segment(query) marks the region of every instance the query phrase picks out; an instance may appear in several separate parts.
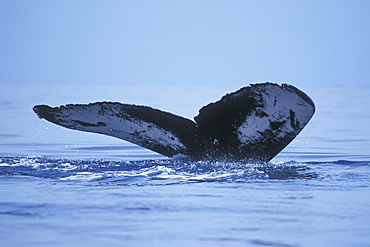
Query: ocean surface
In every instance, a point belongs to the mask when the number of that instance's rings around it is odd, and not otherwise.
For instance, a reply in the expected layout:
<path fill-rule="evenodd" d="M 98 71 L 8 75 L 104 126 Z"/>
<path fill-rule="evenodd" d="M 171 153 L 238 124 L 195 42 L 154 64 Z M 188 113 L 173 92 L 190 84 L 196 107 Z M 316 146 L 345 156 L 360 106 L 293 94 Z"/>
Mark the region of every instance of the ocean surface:
<path fill-rule="evenodd" d="M 170 159 L 142 148 L 120 140 L 95 134 L 68 130 L 39 119 L 32 111 L 32 106 L 38 104 L 59 105 L 69 103 L 86 103 L 104 100 L 149 105 L 188 117 L 194 117 L 201 106 L 218 99 L 224 94 L 239 88 L 218 87 L 208 88 L 169 88 L 170 94 L 153 87 L 143 89 L 135 87 L 122 89 L 68 84 L 47 87 L 31 85 L 4 84 L 0 93 L 0 246 L 259 246 L 370 246 L 370 132 L 369 128 L 370 112 L 369 88 L 341 88 L 312 87 L 302 88 L 316 103 L 317 110 L 311 122 L 293 142 L 269 163 L 195 162 L 184 158 Z"/>

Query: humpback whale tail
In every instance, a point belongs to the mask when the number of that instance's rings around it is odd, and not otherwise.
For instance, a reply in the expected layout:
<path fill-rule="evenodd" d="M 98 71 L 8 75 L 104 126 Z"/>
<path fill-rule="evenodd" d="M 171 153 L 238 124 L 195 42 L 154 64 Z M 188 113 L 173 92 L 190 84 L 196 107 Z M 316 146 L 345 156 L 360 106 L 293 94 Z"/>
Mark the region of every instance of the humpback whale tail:
<path fill-rule="evenodd" d="M 304 93 L 295 87 L 287 84 L 260 83 L 247 86 L 224 96 L 218 101 L 207 105 L 201 108 L 194 121 L 149 107 L 113 102 L 101 102 L 86 104 L 70 104 L 58 107 L 52 107 L 45 105 L 34 106 L 33 110 L 39 117 L 66 128 L 103 134 L 122 139 L 149 149 L 169 157 L 179 154 L 183 154 L 198 160 L 207 159 L 237 161 L 241 160 L 256 161 L 269 161 L 291 142 L 307 124 L 315 112 L 315 106 L 312 100 Z"/>

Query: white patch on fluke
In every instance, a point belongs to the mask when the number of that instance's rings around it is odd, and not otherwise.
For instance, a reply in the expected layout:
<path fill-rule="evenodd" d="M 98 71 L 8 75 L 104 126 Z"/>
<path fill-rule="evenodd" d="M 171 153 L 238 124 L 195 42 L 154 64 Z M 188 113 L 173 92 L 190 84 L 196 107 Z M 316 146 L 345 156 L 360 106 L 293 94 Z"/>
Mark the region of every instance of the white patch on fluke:
<path fill-rule="evenodd" d="M 102 103 L 102 105 L 84 106 L 74 107 L 72 106 L 60 108 L 63 115 L 59 120 L 65 123 L 65 120 L 68 119 L 68 125 L 79 130 L 104 134 L 126 140 L 135 144 L 140 145 L 144 142 L 156 145 L 157 143 L 163 146 L 167 146 L 175 150 L 182 150 L 186 148 L 174 134 L 152 123 L 146 122 L 138 118 L 131 118 L 129 114 L 120 108 L 111 107 Z"/>
<path fill-rule="evenodd" d="M 290 121 L 298 122 L 299 126 L 305 126 L 312 116 L 314 109 L 295 92 L 288 87 L 284 88 L 276 85 L 271 84 L 263 87 L 253 87 L 252 90 L 260 97 L 256 97 L 259 105 L 256 108 L 256 110 L 247 115 L 244 123 L 239 127 L 237 132 L 239 140 L 243 143 L 248 144 L 255 141 L 256 139 L 263 138 L 262 132 L 264 133 L 271 130 L 271 123 L 283 123 L 279 127 L 276 133 L 277 138 L 286 136 L 289 133 L 298 134 L 302 128 L 294 129 Z M 294 115 L 291 114 L 292 111 Z"/>

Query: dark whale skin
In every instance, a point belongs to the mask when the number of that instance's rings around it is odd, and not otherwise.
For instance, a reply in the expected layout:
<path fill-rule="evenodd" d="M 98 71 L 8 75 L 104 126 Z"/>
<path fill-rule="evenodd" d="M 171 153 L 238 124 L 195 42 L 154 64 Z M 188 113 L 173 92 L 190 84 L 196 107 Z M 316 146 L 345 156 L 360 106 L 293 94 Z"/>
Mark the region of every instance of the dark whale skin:
<path fill-rule="evenodd" d="M 195 160 L 252 161 L 259 162 L 266 162 L 272 159 L 294 139 L 302 130 L 312 117 L 315 111 L 315 105 L 309 96 L 292 85 L 284 84 L 280 85 L 273 83 L 260 83 L 247 86 L 224 96 L 218 101 L 207 105 L 201 108 L 194 121 L 146 106 L 126 104 L 115 102 L 99 102 L 87 104 L 70 104 L 58 107 L 52 107 L 45 105 L 34 106 L 33 110 L 39 117 L 66 128 L 103 134 L 119 138 L 144 147 L 169 157 L 181 154 L 186 155 Z"/>

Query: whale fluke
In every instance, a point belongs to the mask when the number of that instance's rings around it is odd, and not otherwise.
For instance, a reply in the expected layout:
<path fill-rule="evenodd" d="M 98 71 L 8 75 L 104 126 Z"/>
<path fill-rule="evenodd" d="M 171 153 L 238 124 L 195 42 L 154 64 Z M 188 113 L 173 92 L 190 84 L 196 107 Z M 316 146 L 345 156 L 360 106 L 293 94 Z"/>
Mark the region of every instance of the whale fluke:
<path fill-rule="evenodd" d="M 169 157 L 180 154 L 184 154 L 196 160 L 210 159 L 217 160 L 238 161 L 242 160 L 267 162 L 275 156 L 293 140 L 307 124 L 315 112 L 314 102 L 304 93 L 295 87 L 287 84 L 260 83 L 247 86 L 224 96 L 218 101 L 201 108 L 194 121 L 166 112 L 149 107 L 115 102 L 101 102 L 86 104 L 70 104 L 58 107 L 52 107 L 45 105 L 34 106 L 33 110 L 39 117 L 66 128 L 103 134 L 119 138 L 149 149 Z"/>

